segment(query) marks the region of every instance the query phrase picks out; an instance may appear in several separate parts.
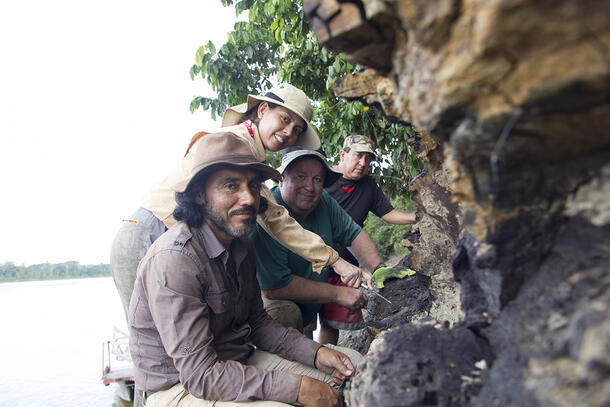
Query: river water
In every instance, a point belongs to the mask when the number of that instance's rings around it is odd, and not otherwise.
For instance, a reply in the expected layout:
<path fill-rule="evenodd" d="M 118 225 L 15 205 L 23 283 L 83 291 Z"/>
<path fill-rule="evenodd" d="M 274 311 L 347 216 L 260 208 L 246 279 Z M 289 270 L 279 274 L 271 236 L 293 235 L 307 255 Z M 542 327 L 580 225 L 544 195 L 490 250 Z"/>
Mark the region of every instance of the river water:
<path fill-rule="evenodd" d="M 113 405 L 114 385 L 106 387 L 101 383 L 102 367 L 102 343 L 112 338 L 114 326 L 126 332 L 126 325 L 123 310 L 112 278 L 98 278 L 10 283 L 0 283 L 0 406 L 13 407 L 109 407 Z"/>

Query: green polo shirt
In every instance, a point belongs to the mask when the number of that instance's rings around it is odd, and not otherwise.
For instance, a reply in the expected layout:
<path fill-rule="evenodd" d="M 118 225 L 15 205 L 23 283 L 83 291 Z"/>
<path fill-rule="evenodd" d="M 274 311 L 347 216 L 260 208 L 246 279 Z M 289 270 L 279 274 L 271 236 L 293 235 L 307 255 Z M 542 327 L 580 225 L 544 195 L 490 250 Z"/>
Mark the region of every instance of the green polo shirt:
<path fill-rule="evenodd" d="M 272 290 L 284 287 L 290 283 L 295 275 L 312 280 L 326 282 L 329 269 L 325 269 L 319 274 L 313 272 L 311 263 L 287 249 L 270 236 L 257 224 L 250 236 L 254 244 L 256 256 L 257 276 L 261 289 L 266 290 Z M 323 191 L 321 199 L 317 207 L 308 217 L 308 222 L 301 222 L 294 214 L 282 199 L 279 188 L 275 186 L 271 191 L 278 204 L 286 207 L 292 217 L 304 228 L 319 235 L 329 247 L 338 242 L 345 246 L 350 246 L 361 230 L 360 226 L 355 223 L 352 219 L 327 192 Z M 297 303 L 302 312 L 304 325 L 307 325 L 315 319 L 322 304 L 309 304 Z"/>

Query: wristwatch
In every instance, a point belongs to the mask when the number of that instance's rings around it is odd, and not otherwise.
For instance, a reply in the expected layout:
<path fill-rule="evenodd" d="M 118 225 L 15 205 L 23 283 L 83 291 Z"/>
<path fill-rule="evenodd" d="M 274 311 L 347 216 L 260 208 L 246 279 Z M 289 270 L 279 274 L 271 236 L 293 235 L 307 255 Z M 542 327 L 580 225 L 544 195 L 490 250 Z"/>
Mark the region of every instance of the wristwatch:
<path fill-rule="evenodd" d="M 383 262 L 381 263 L 375 268 L 374 272 L 381 268 L 387 267 L 387 264 L 386 266 Z"/>

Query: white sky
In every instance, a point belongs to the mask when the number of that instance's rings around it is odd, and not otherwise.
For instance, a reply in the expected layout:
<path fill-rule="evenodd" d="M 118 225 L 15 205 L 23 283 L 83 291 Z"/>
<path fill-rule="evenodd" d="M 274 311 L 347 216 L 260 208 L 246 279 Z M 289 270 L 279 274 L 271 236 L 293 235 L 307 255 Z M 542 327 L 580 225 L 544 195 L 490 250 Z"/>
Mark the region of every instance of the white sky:
<path fill-rule="evenodd" d="M 233 8 L 223 8 L 218 0 L 180 0 L 173 2 L 154 0 L 110 0 L 101 2 L 88 0 L 15 0 L 0 2 L 0 214 L 3 219 L 0 235 L 0 262 L 11 261 L 19 265 L 76 260 L 83 264 L 107 263 L 112 240 L 120 225 L 138 206 L 146 191 L 164 176 L 182 155 L 191 136 L 199 130 L 212 130 L 217 127 L 205 112 L 189 113 L 189 103 L 193 96 L 210 94 L 203 79 L 191 80 L 188 73 L 198 47 L 212 40 L 218 48 L 224 41 L 235 20 Z"/>

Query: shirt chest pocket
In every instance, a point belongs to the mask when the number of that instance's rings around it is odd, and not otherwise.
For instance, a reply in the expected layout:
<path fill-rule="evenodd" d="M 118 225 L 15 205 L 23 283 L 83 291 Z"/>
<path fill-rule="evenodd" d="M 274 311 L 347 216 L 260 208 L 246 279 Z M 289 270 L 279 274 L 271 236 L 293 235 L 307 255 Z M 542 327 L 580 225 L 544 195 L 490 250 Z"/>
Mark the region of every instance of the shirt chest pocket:
<path fill-rule="evenodd" d="M 215 314 L 223 314 L 229 312 L 232 307 L 232 304 L 230 300 L 228 291 L 222 291 L 218 292 L 208 292 L 205 297 L 206 302 L 211 311 Z"/>
<path fill-rule="evenodd" d="M 236 298 L 236 297 L 227 290 L 218 292 L 212 291 L 207 293 L 205 300 L 207 302 L 211 318 L 214 324 L 214 320 L 226 324 L 236 324 L 240 325 L 245 323 L 248 318 L 248 305 L 245 298 L 241 295 Z"/>
<path fill-rule="evenodd" d="M 233 318 L 233 303 L 230 299 L 229 291 L 221 291 L 215 292 L 209 291 L 205 297 L 205 302 L 207 303 L 210 313 L 210 318 L 213 331 L 217 332 L 227 325 Z"/>

